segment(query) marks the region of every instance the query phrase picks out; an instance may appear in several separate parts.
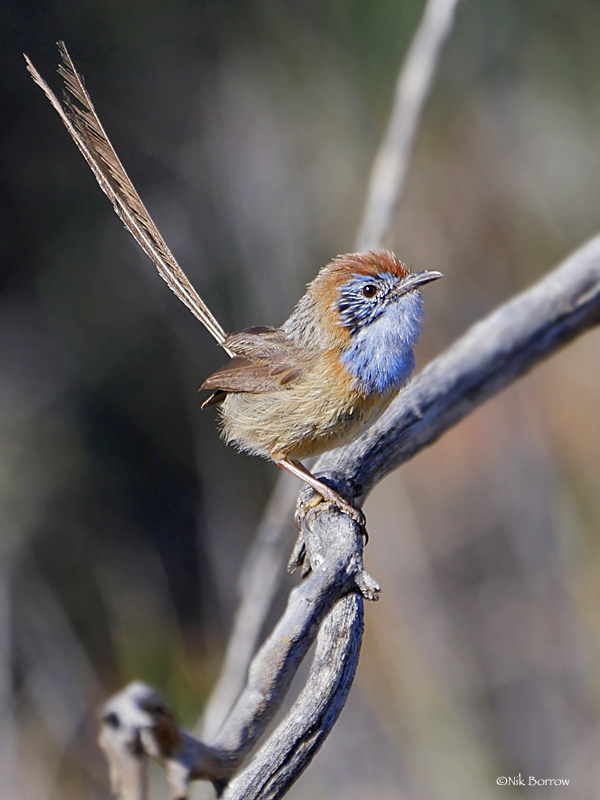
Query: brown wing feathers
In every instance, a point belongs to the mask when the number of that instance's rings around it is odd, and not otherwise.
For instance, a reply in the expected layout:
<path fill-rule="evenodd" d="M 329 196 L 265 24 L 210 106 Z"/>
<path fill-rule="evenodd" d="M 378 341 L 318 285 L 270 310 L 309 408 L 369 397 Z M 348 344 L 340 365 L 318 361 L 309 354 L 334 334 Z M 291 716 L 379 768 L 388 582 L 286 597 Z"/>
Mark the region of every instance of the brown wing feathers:
<path fill-rule="evenodd" d="M 232 360 L 207 378 L 200 388 L 217 390 L 203 403 L 203 408 L 222 402 L 228 392 L 264 393 L 279 390 L 301 376 L 300 359 L 291 357 L 292 344 L 280 329 L 262 327 L 248 329 L 228 336 L 225 343 L 235 354 Z"/>
<path fill-rule="evenodd" d="M 124 169 L 104 130 L 84 85 L 82 77 L 78 74 L 63 42 L 58 43 L 62 61 L 58 70 L 65 83 L 64 107 L 60 102 L 26 56 L 27 67 L 35 82 L 44 92 L 55 109 L 92 170 L 100 186 L 111 201 L 115 210 L 126 227 L 149 257 L 153 260 L 161 276 L 177 296 L 205 326 L 221 346 L 232 356 L 225 342 L 226 334 L 194 289 L 179 266 L 152 220 Z"/>
<path fill-rule="evenodd" d="M 271 372 L 269 365 L 258 363 L 243 356 L 234 356 L 231 361 L 209 376 L 203 383 L 200 389 L 219 389 L 225 391 L 239 391 L 257 393 L 276 390 L 280 388 L 281 384 Z"/>

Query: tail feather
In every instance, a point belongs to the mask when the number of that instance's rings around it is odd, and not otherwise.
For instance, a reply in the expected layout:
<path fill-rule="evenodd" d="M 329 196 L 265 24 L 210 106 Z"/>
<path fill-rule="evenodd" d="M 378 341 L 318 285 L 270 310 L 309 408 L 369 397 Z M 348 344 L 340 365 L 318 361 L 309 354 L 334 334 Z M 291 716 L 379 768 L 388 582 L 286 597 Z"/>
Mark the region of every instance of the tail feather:
<path fill-rule="evenodd" d="M 154 261 L 159 273 L 176 295 L 204 325 L 222 347 L 226 337 L 225 332 L 187 279 L 149 215 L 106 134 L 83 82 L 73 63 L 63 42 L 58 43 L 62 61 L 57 70 L 64 81 L 64 106 L 57 98 L 26 55 L 27 68 L 36 84 L 42 89 L 60 117 L 94 174 L 101 188 L 107 196 L 127 229 L 150 258 Z"/>

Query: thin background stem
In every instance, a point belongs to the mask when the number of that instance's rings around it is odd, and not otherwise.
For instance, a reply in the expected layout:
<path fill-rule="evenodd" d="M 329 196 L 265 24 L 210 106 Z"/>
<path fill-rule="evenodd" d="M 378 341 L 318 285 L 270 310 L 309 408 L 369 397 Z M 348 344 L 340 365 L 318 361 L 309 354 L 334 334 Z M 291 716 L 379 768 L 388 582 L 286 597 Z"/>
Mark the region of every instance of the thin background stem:
<path fill-rule="evenodd" d="M 381 248 L 402 199 L 412 158 L 413 148 L 425 104 L 429 96 L 443 46 L 452 29 L 458 0 L 428 0 L 421 22 L 414 36 L 397 79 L 394 101 L 388 127 L 374 161 L 370 176 L 366 203 L 357 238 L 357 251 Z"/>

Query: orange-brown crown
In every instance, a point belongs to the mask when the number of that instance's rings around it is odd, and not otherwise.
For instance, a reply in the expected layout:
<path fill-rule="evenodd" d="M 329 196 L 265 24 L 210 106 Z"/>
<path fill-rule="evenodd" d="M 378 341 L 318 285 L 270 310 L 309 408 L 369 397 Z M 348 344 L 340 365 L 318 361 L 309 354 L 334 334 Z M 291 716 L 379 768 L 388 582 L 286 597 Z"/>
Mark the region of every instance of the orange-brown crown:
<path fill-rule="evenodd" d="M 379 273 L 388 273 L 403 278 L 410 272 L 393 252 L 384 249 L 375 251 L 371 250 L 363 253 L 350 253 L 336 256 L 324 269 L 333 273 L 342 271 L 363 275 L 373 275 Z"/>
<path fill-rule="evenodd" d="M 352 253 L 337 256 L 323 268 L 309 286 L 310 294 L 317 293 L 320 299 L 326 305 L 331 306 L 336 302 L 339 287 L 352 275 L 363 275 L 367 276 L 387 273 L 402 278 L 409 274 L 409 271 L 395 254 L 387 250 L 378 250 L 361 253 Z"/>

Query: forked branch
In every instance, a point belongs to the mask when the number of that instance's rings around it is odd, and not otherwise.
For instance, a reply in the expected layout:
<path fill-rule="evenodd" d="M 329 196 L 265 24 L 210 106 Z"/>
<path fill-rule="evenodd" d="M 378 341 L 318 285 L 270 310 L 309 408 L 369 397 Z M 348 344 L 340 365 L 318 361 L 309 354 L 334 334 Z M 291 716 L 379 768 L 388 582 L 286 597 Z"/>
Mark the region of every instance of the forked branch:
<path fill-rule="evenodd" d="M 344 702 L 356 667 L 362 627 L 362 598 L 355 593 L 360 585 L 365 593 L 377 589 L 362 570 L 360 533 L 350 519 L 331 508 L 315 516 L 303 531 L 313 570 L 309 578 L 292 591 L 286 612 L 251 664 L 247 685 L 210 748 L 176 728 L 172 715 L 162 707 L 125 739 L 142 743 L 138 758 L 151 754 L 163 760 L 170 776 L 177 775 L 173 798 L 184 798 L 188 781 L 201 776 L 212 780 L 228 800 L 260 800 L 281 797 L 304 768 L 332 726 Z M 600 237 L 594 238 L 533 287 L 507 303 L 475 325 L 432 363 L 402 392 L 379 423 L 353 445 L 321 458 L 319 468 L 360 502 L 384 475 L 419 452 L 478 406 L 579 335 L 600 323 Z M 307 684 L 290 712 L 249 763 L 242 767 L 226 787 L 228 776 L 233 774 L 285 697 L 292 675 L 330 609 L 319 633 L 317 654 Z M 119 710 L 108 703 L 104 725 L 120 730 Z M 123 786 L 127 775 L 134 774 L 131 744 L 123 750 Z M 125 717 L 132 718 L 139 705 L 132 693 Z M 161 742 L 181 741 L 180 749 L 161 750 Z M 156 733 L 165 719 L 171 720 L 170 735 Z M 121 793 L 122 800 L 138 800 L 139 795 Z"/>

